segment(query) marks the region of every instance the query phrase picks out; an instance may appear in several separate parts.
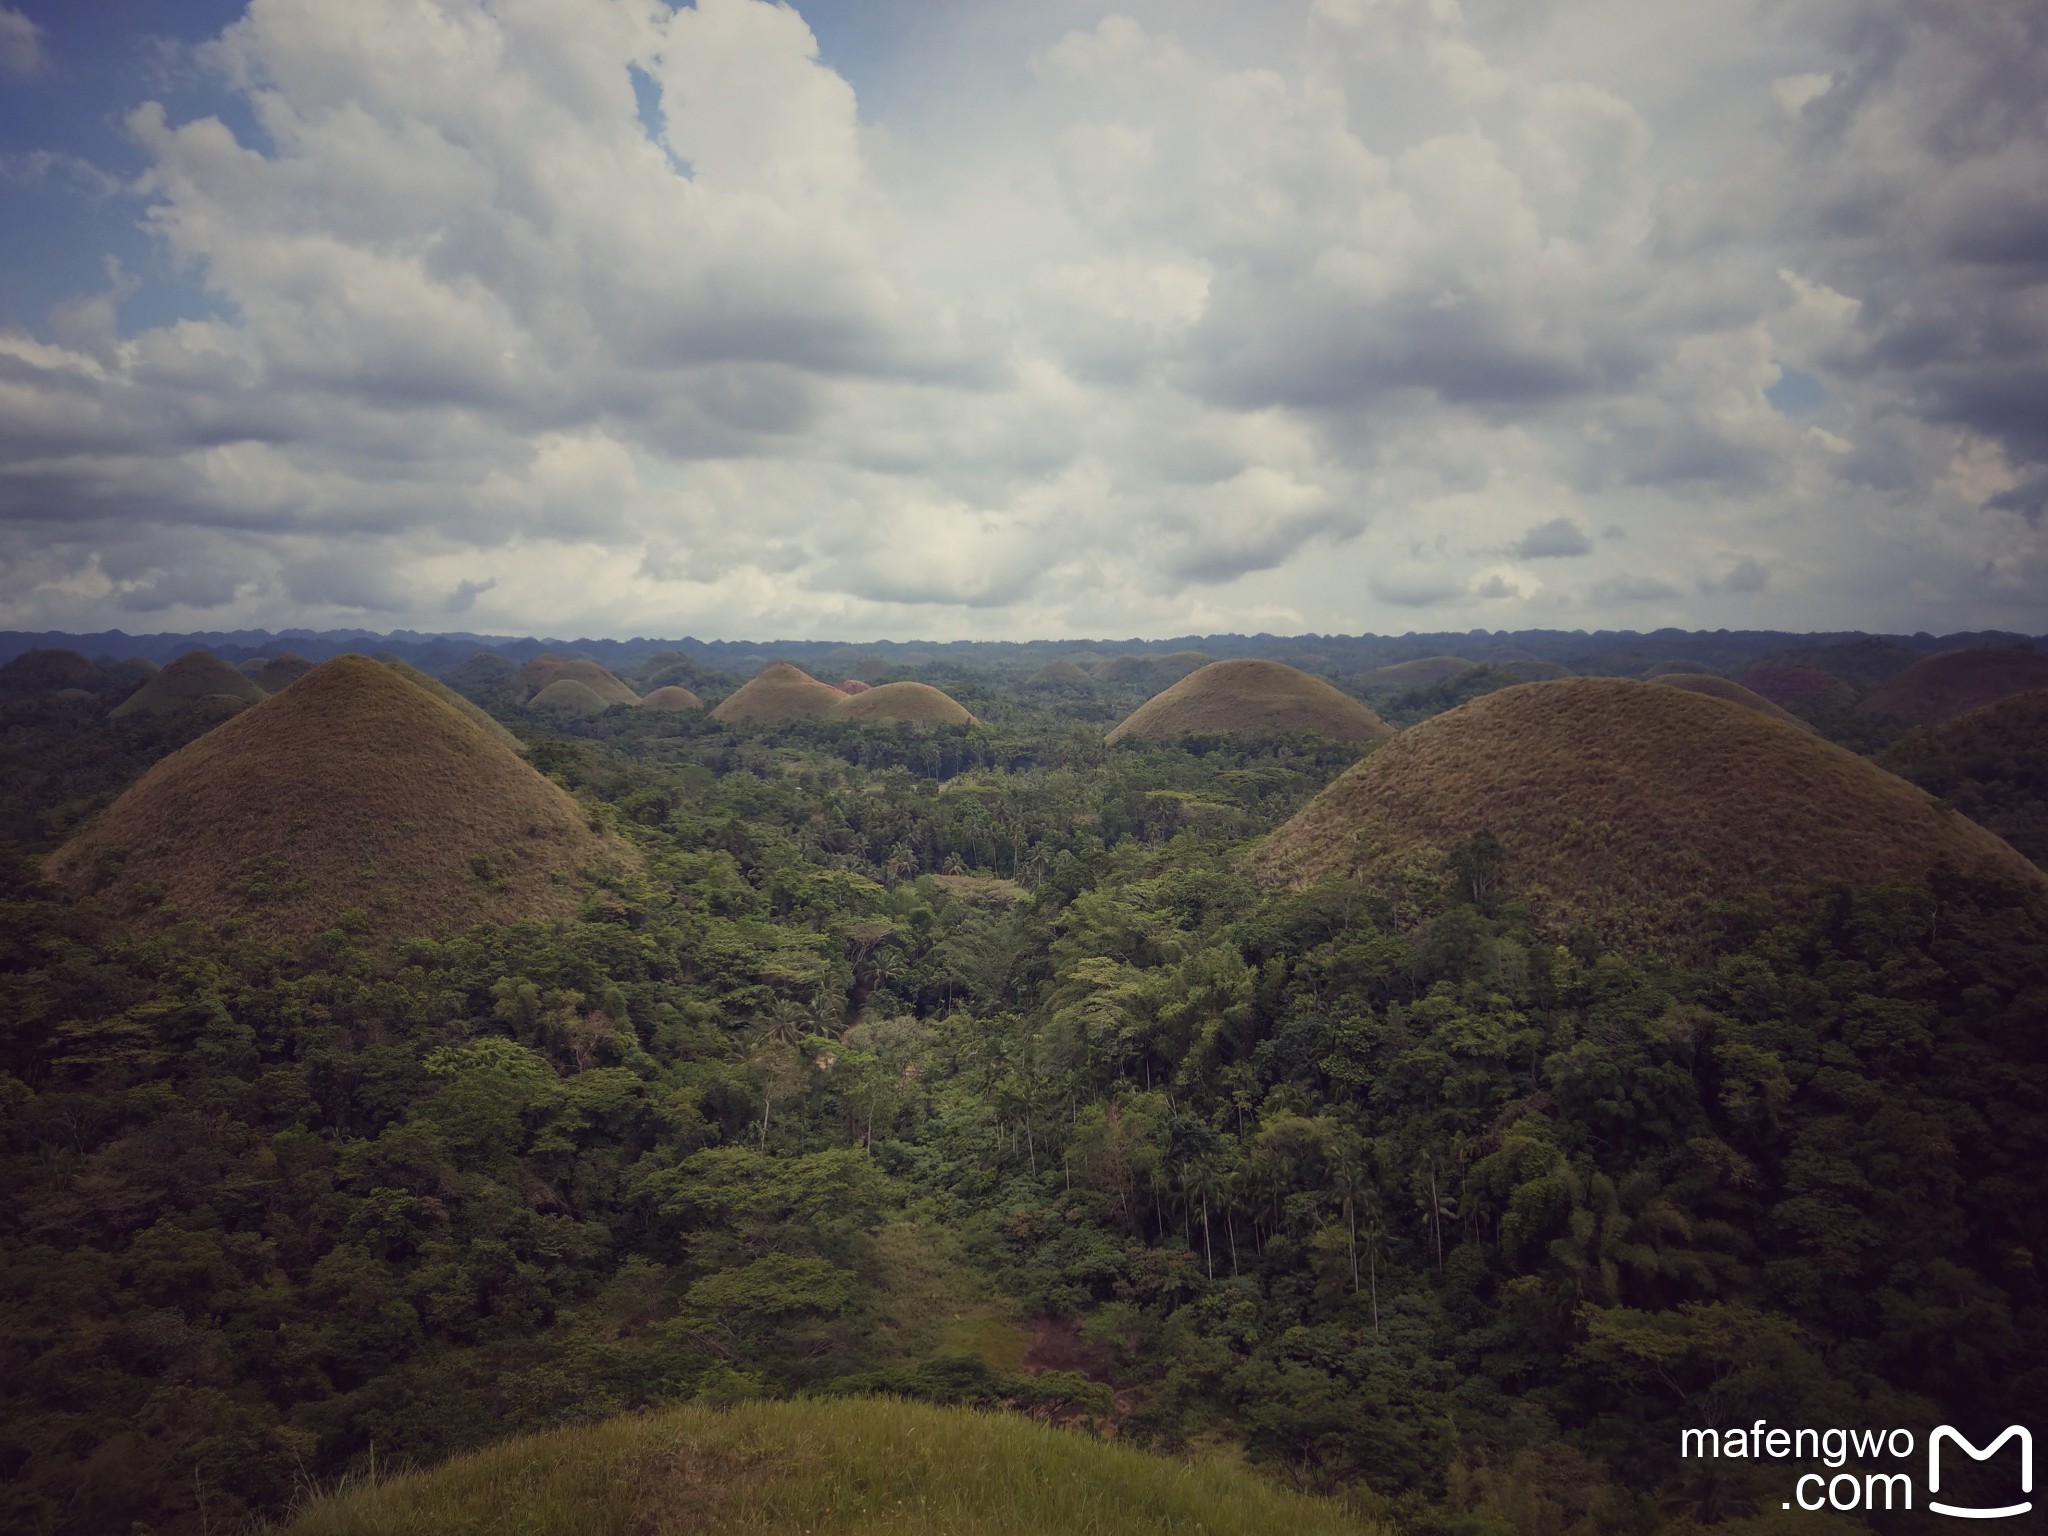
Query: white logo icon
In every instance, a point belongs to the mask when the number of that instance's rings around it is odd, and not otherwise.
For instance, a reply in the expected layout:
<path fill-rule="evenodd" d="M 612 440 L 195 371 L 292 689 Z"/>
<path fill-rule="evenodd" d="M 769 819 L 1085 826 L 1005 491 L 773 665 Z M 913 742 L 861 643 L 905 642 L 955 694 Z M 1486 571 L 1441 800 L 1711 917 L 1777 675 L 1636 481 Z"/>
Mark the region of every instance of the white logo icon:
<path fill-rule="evenodd" d="M 1951 1426 L 1944 1425 L 1935 1429 L 1928 1441 L 1929 1465 L 1928 1489 L 1931 1494 L 1940 1489 L 1940 1447 L 1945 1438 L 1953 1441 L 1974 1460 L 1986 1461 L 2016 1436 L 2020 1442 L 2020 1492 L 2031 1495 L 2033 1468 L 2032 1441 L 2028 1428 L 2012 1425 L 1986 1448 L 1981 1450 Z M 2030 1512 L 2032 1505 L 2029 1500 L 1997 1508 L 1961 1507 L 1930 1501 L 1928 1508 L 1943 1515 L 1982 1519 L 2006 1517 Z"/>

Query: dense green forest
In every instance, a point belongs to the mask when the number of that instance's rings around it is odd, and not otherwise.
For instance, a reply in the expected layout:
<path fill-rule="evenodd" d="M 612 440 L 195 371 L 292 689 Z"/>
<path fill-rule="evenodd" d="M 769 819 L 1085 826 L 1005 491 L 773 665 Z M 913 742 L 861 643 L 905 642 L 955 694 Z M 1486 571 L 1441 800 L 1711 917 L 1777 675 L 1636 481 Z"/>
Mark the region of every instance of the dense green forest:
<path fill-rule="evenodd" d="M 1679 1430 L 1704 1425 L 2001 1425 L 2048 1400 L 2048 907 L 2030 886 L 1961 872 L 1720 908 L 1683 954 L 1603 953 L 1547 928 L 1520 902 L 1516 848 L 1481 831 L 1436 874 L 1390 891 L 1337 881 L 1289 895 L 1256 887 L 1239 857 L 1357 755 L 1311 738 L 1105 748 L 1102 711 L 949 682 L 984 724 L 920 731 L 810 722 L 768 729 L 626 711 L 549 728 L 504 707 L 535 763 L 641 848 L 647 871 L 590 893 L 579 921 L 381 944 L 358 912 L 297 952 L 189 922 L 167 927 L 45 885 L 32 857 L 181 735 L 50 704 L 12 738 L 0 981 L 0 1528 L 30 1532 L 220 1532 L 274 1517 L 335 1479 L 661 1403 L 876 1392 L 1014 1410 L 1195 1458 L 1240 1457 L 1288 1485 L 1343 1494 L 1403 1532 L 1533 1536 L 1775 1526 L 1784 1468 L 1679 1460 Z M 1400 700 L 1397 723 L 1510 680 L 1490 676 Z"/>

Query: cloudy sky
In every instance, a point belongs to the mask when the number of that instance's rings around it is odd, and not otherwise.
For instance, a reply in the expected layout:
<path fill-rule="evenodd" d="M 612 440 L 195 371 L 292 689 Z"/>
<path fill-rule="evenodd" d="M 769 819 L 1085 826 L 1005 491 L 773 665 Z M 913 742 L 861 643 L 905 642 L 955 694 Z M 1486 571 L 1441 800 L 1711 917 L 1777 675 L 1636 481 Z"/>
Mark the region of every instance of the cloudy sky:
<path fill-rule="evenodd" d="M 291 624 L 699 637 L 976 637 L 1521 628 L 2048 628 L 2048 7 L 2025 0 L 1130 0 L 697 0 L 0 0 L 0 628 L 169 630 Z"/>

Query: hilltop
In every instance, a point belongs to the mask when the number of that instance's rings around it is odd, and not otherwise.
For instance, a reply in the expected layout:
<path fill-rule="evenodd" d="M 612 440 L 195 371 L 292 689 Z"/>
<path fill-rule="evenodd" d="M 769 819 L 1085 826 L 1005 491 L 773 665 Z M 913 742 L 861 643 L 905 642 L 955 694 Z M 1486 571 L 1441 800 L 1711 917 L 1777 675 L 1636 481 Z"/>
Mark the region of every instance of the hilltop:
<path fill-rule="evenodd" d="M 720 703 L 712 712 L 712 719 L 727 723 L 780 724 L 803 719 L 822 718 L 834 715 L 849 696 L 811 677 L 792 663 L 774 662 Z"/>
<path fill-rule="evenodd" d="M 607 700 L 586 683 L 574 678 L 562 678 L 550 683 L 527 700 L 526 708 L 538 711 L 584 717 L 600 714 L 610 705 Z"/>
<path fill-rule="evenodd" d="M 659 711 L 681 711 L 703 708 L 703 699 L 686 687 L 670 684 L 657 687 L 641 697 L 638 707 Z"/>
<path fill-rule="evenodd" d="M 1864 699 L 1857 708 L 1869 716 L 1886 716 L 1916 724 L 1932 724 L 2020 693 L 2048 687 L 2048 656 L 2026 648 L 1962 650 L 1943 652 L 1912 664 Z"/>
<path fill-rule="evenodd" d="M 1090 676 L 1071 660 L 1059 659 L 1042 666 L 1026 679 L 1024 686 L 1028 688 L 1052 688 L 1063 687 L 1086 688 L 1092 686 Z"/>
<path fill-rule="evenodd" d="M 859 723 L 967 724 L 975 718 L 943 691 L 926 684 L 906 681 L 865 687 L 851 694 L 817 680 L 789 662 L 774 662 L 712 710 L 712 718 L 725 723 L 780 724 L 803 719 L 839 719 Z"/>
<path fill-rule="evenodd" d="M 1759 714 L 1776 719 L 1804 730 L 1812 730 L 1811 726 L 1778 705 L 1736 682 L 1713 674 L 1694 672 L 1675 672 L 1659 675 L 1651 679 L 1658 686 L 1679 688 L 1702 696 L 1717 698 Z"/>
<path fill-rule="evenodd" d="M 1832 673 L 1813 667 L 1790 665 L 1758 665 L 1743 672 L 1734 680 L 1760 696 L 1790 711 L 1847 709 L 1855 703 L 1856 689 L 1849 683 Z"/>
<path fill-rule="evenodd" d="M 0 693 L 29 694 L 68 689 L 90 688 L 100 680 L 100 670 L 82 654 L 67 648 L 41 648 L 25 651 L 0 666 Z"/>
<path fill-rule="evenodd" d="M 289 688 L 217 727 L 152 768 L 92 825 L 46 860 L 46 873 L 75 892 L 102 890 L 119 903 L 146 907 L 161 892 L 157 921 L 174 911 L 215 921 L 240 919 L 264 937 L 302 941 L 360 908 L 371 934 L 387 938 L 446 933 L 478 923 L 564 919 L 576 912 L 586 871 L 635 864 L 638 856 L 616 838 L 593 832 L 579 804 L 451 706 L 371 659 L 345 655 L 323 664 Z"/>
<path fill-rule="evenodd" d="M 257 684 L 234 667 L 208 652 L 193 650 L 167 664 L 130 697 L 111 711 L 113 716 L 177 713 L 189 710 L 204 710 L 230 713 L 263 701 L 266 695 Z"/>
<path fill-rule="evenodd" d="M 774 1536 L 827 1529 L 841 1533 L 944 1532 L 951 1536 L 1118 1536 L 1182 1531 L 1237 1536 L 1286 1531 L 1295 1536 L 1375 1536 L 1378 1531 L 1334 1503 L 1279 1488 L 1236 1465 L 1187 1463 L 1011 1415 L 887 1400 L 840 1399 L 741 1403 L 725 1410 L 688 1406 L 505 1442 L 362 1492 L 320 1502 L 289 1526 L 285 1536 L 360 1536 L 402 1530 L 417 1536 L 516 1530 L 535 1536 L 570 1536 L 574 1533 L 719 1531 Z"/>
<path fill-rule="evenodd" d="M 1509 889 L 1535 911 L 1615 937 L 1667 940 L 1698 920 L 1709 901 L 1834 880 L 1866 882 L 1950 860 L 2039 881 L 2040 875 L 2006 844 L 1870 762 L 1802 731 L 1679 688 L 1624 680 L 1580 678 L 1510 687 L 1423 722 L 1373 750 L 1268 839 L 1253 862 L 1268 884 L 1302 886 L 1332 875 L 1391 880 L 1416 867 L 1442 869 L 1448 852 L 1485 830 L 1504 844 Z"/>
<path fill-rule="evenodd" d="M 2037 864 L 2048 868 L 2048 690 L 2034 690 L 1908 732 L 1876 759 L 1881 765 L 1944 800 L 2000 836 Z"/>
<path fill-rule="evenodd" d="M 951 697 L 935 687 L 914 681 L 900 681 L 867 688 L 857 693 L 843 696 L 835 712 L 836 718 L 865 723 L 909 723 L 919 725 L 957 725 L 974 723 L 975 717 Z"/>
<path fill-rule="evenodd" d="M 523 751 L 522 743 L 510 730 L 480 706 L 444 683 L 395 656 L 385 653 L 373 658 L 408 681 L 428 692 L 462 714 L 500 744 L 515 753 Z"/>
<path fill-rule="evenodd" d="M 1366 742 L 1392 735 L 1391 727 L 1360 702 L 1325 681 L 1281 663 L 1255 660 L 1215 661 L 1184 678 L 1138 708 L 1109 732 L 1106 740 L 1162 739 L 1191 734 L 1287 734 L 1313 732 L 1331 740 Z"/>
<path fill-rule="evenodd" d="M 1700 675 L 1711 676 L 1717 675 L 1714 669 L 1704 664 L 1681 658 L 1676 658 L 1657 662 L 1642 673 L 1643 680 L 1655 680 L 1676 676 Z"/>
<path fill-rule="evenodd" d="M 639 696 L 615 675 L 596 662 L 580 658 L 567 658 L 544 653 L 529 661 L 518 670 L 519 681 L 530 690 L 529 700 L 559 682 L 575 682 L 587 687 L 606 704 L 637 704 Z"/>

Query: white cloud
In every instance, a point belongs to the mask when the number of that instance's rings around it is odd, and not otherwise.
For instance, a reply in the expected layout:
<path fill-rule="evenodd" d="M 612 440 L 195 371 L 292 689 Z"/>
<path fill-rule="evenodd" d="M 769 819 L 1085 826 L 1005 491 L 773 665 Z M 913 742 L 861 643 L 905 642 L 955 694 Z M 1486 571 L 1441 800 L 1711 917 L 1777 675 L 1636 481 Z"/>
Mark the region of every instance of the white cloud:
<path fill-rule="evenodd" d="M 1817 627 L 2023 621 L 2021 573 L 2040 567 L 2037 328 L 2025 303 L 2042 143 L 2002 118 L 1940 150 L 1937 111 L 2013 85 L 1984 61 L 2016 50 L 1989 22 L 1938 36 L 1892 12 L 1828 48 L 1835 0 L 1796 0 L 1802 26 L 1762 27 L 1752 7 L 1664 9 L 1568 0 L 1510 23 L 1439 0 L 1316 0 L 1292 37 L 1244 38 L 1286 13 L 1134 2 L 1131 16 L 1017 11 L 970 0 L 938 31 L 997 39 L 1009 54 L 919 76 L 924 95 L 895 122 L 874 122 L 793 9 L 752 0 L 368 0 L 348 8 L 256 0 L 203 55 L 261 132 L 145 104 L 130 115 L 149 229 L 217 299 L 219 318 L 123 331 L 132 277 L 116 267 L 33 336 L 0 336 L 0 623 L 88 627 L 125 605 L 212 623 L 463 613 L 469 627 L 754 634 L 1180 632 L 1199 627 L 1403 628 L 1419 606 L 1437 623 L 1631 621 L 1641 614 Z M 1910 313 L 1959 314 L 2018 345 L 2003 363 L 1907 323 Z M 1825 404 L 1791 422 L 1765 394 L 1790 369 L 1825 382 Z M 0 156 L 0 175 L 91 183 L 54 150 Z M 1504 561 L 1569 560 L 1569 589 Z M 656 138 L 639 117 L 634 72 L 658 93 Z"/>
<path fill-rule="evenodd" d="M 25 78 L 41 71 L 47 64 L 48 58 L 44 45 L 42 29 L 26 15 L 10 6 L 0 5 L 0 73 Z"/>

